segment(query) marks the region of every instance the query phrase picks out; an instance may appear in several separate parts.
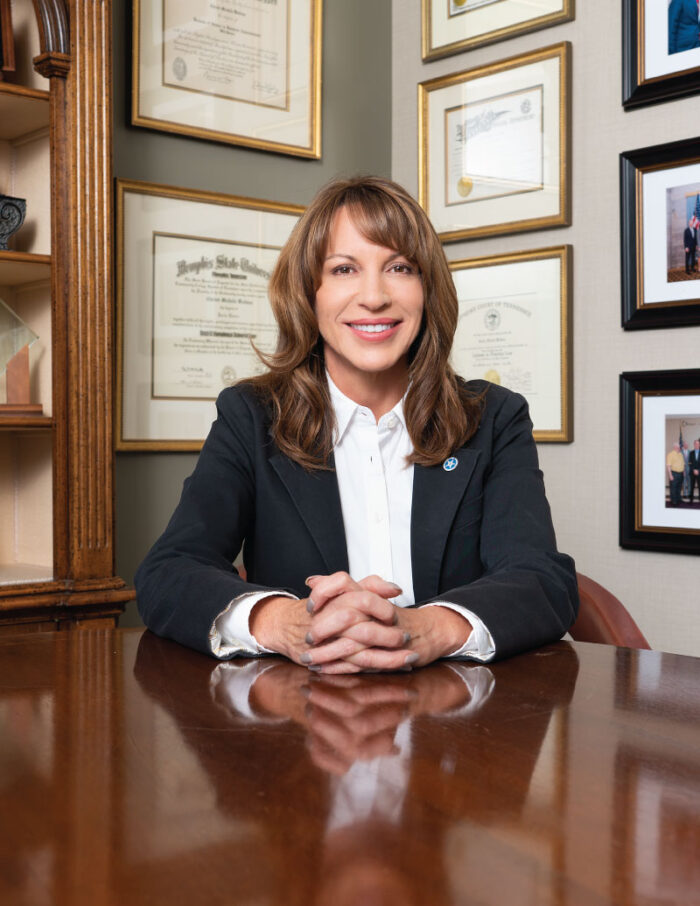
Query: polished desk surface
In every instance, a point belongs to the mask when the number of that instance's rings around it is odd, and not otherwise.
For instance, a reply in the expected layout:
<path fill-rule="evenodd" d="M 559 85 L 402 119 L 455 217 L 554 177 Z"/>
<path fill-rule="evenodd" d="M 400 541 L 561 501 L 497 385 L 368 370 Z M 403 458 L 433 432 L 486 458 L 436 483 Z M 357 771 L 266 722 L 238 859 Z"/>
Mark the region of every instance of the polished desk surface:
<path fill-rule="evenodd" d="M 216 661 L 141 631 L 117 630 L 14 636 L 0 643 L 0 903 L 16 906 L 128 904 L 330 904 L 430 904 L 700 904 L 700 659 L 565 641 L 488 667 L 441 663 L 412 673 L 324 679 L 279 659 L 218 665 Z"/>

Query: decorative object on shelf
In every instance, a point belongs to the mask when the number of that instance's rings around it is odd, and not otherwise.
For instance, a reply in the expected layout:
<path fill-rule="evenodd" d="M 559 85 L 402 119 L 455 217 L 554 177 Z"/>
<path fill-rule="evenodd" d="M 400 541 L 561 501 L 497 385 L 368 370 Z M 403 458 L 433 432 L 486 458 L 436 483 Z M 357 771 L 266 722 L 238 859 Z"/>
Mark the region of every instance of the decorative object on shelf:
<path fill-rule="evenodd" d="M 571 305 L 571 245 L 450 262 L 459 301 L 459 318 L 452 354 L 452 367 L 466 379 L 483 378 L 523 394 L 528 400 L 536 442 L 571 442 L 573 438 Z"/>
<path fill-rule="evenodd" d="M 6 403 L 0 405 L 0 419 L 4 416 L 34 416 L 42 414 L 42 405 L 30 403 L 30 385 L 29 348 L 39 337 L 14 313 L 4 301 L 0 298 L 0 376 L 5 373 Z"/>
<path fill-rule="evenodd" d="M 622 104 L 627 109 L 668 100 L 700 91 L 700 38 L 698 26 L 698 10 L 696 0 L 670 0 L 666 3 L 655 0 L 623 0 L 623 49 Z"/>
<path fill-rule="evenodd" d="M 321 157 L 321 96 L 322 0 L 252 3 L 247 0 L 227 0 L 226 4 L 199 0 L 163 0 L 159 3 L 134 0 L 133 33 L 132 124 L 139 126 L 309 158 Z"/>
<path fill-rule="evenodd" d="M 427 61 L 473 49 L 481 46 L 574 19 L 574 0 L 530 0 L 526 4 L 520 0 L 422 0 L 422 58 Z"/>
<path fill-rule="evenodd" d="M 8 241 L 13 234 L 16 233 L 23 224 L 26 212 L 26 200 L 0 194 L 0 250 L 8 250 Z"/>
<path fill-rule="evenodd" d="M 264 370 L 251 344 L 266 353 L 274 349 L 278 332 L 267 296 L 267 282 L 280 250 L 304 208 L 298 206 L 117 179 L 117 337 L 117 407 L 116 444 L 117 450 L 199 450 L 214 418 L 217 393 L 235 381 Z"/>
<path fill-rule="evenodd" d="M 433 79 L 419 84 L 419 199 L 443 241 L 472 238 L 566 225 L 570 224 L 569 157 L 569 92 L 570 44 L 563 43 L 470 70 Z"/>
<path fill-rule="evenodd" d="M 626 152 L 620 155 L 621 208 L 622 314 L 622 326 L 626 329 L 638 329 L 682 326 L 700 324 L 700 140 L 693 139 Z"/>
<path fill-rule="evenodd" d="M 14 41 L 12 21 L 12 17 L 11 0 L 0 0 L 0 81 L 15 72 L 15 62 Z"/>
<path fill-rule="evenodd" d="M 620 546 L 627 548 L 636 548 L 678 553 L 700 554 L 700 370 L 685 370 L 623 373 L 620 377 L 620 477 Z"/>

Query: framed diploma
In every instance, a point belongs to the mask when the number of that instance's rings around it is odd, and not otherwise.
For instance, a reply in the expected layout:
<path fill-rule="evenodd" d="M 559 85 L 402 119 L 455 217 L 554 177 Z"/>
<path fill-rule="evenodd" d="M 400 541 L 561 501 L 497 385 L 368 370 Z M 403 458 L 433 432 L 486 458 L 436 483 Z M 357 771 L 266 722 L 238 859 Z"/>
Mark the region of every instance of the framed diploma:
<path fill-rule="evenodd" d="M 698 10 L 696 0 L 668 0 L 664 3 L 654 0 L 623 0 L 623 53 L 622 98 L 623 106 L 628 109 L 700 92 L 700 31 L 698 27 Z"/>
<path fill-rule="evenodd" d="M 115 433 L 117 450 L 199 450 L 215 416 L 215 399 L 224 387 L 264 370 L 252 344 L 264 353 L 275 349 L 277 329 L 267 297 L 267 283 L 280 250 L 302 211 L 302 207 L 117 179 L 117 422 Z"/>
<path fill-rule="evenodd" d="M 444 241 L 487 236 L 570 224 L 569 157 L 569 84 L 570 44 L 564 43 L 481 67 L 419 83 L 419 199 Z"/>
<path fill-rule="evenodd" d="M 572 246 L 561 246 L 496 256 L 462 260 L 449 263 L 459 300 L 459 318 L 453 346 L 452 363 L 455 370 L 466 379 L 481 378 L 503 385 L 527 397 L 533 422 L 535 440 L 539 442 L 569 442 L 573 441 L 572 396 L 571 276 Z"/>
<path fill-rule="evenodd" d="M 690 140 L 651 147 L 623 153 L 620 157 L 621 205 L 622 321 L 624 329 L 664 328 L 700 324 L 700 270 L 698 241 L 700 237 L 700 139 Z"/>
<path fill-rule="evenodd" d="M 322 0 L 172 0 L 134 0 L 133 23 L 132 124 L 140 126 L 310 158 L 321 157 L 321 36 Z"/>
<path fill-rule="evenodd" d="M 673 553 L 700 554 L 700 370 L 685 370 L 623 373 L 620 377 L 621 430 L 620 435 L 620 545 L 625 548 L 639 548 Z"/>
<path fill-rule="evenodd" d="M 422 55 L 424 60 L 431 60 L 472 49 L 476 47 L 571 20 L 574 16 L 574 0 L 422 0 Z"/>

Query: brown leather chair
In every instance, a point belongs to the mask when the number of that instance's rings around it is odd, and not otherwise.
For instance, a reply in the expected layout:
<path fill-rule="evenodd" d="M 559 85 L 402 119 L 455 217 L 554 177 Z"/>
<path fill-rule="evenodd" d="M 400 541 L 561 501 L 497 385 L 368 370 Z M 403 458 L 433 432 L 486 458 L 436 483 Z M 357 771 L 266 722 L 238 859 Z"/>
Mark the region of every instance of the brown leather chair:
<path fill-rule="evenodd" d="M 650 649 L 648 642 L 622 603 L 610 592 L 598 583 L 581 573 L 577 573 L 580 602 L 580 610 L 576 621 L 569 631 L 574 640 L 614 645 L 629 648 Z"/>

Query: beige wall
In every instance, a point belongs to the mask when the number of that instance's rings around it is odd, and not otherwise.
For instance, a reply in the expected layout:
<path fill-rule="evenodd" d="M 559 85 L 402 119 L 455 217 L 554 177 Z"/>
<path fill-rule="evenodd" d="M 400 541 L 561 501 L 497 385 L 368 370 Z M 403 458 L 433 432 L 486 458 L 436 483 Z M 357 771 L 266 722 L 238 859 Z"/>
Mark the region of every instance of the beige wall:
<path fill-rule="evenodd" d="M 622 599 L 654 647 L 685 654 L 700 655 L 700 561 L 691 556 L 622 550 L 618 544 L 618 375 L 623 371 L 700 367 L 700 327 L 625 333 L 620 326 L 620 296 L 618 156 L 621 151 L 692 137 L 700 131 L 700 96 L 625 113 L 621 105 L 621 41 L 620 4 L 605 0 L 579 0 L 576 21 L 428 64 L 421 63 L 419 0 L 393 0 L 392 172 L 395 179 L 417 193 L 417 85 L 421 80 L 474 67 L 568 39 L 573 45 L 572 109 L 573 113 L 573 227 L 449 245 L 445 248 L 450 259 L 569 243 L 574 246 L 574 443 L 539 445 L 540 456 L 561 548 L 575 556 L 579 570 L 597 579 Z"/>

